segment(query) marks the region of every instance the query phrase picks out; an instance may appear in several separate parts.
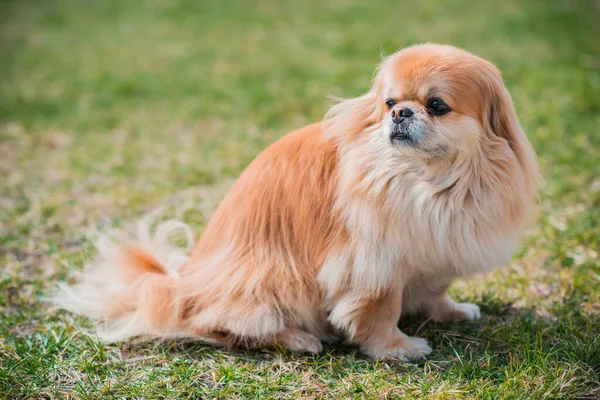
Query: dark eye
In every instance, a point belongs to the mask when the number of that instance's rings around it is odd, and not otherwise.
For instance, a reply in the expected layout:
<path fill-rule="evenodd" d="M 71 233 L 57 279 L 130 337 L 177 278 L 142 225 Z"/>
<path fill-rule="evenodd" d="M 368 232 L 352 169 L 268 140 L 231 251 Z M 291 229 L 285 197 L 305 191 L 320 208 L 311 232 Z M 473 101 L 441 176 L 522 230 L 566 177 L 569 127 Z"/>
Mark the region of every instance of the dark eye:
<path fill-rule="evenodd" d="M 385 104 L 388 108 L 392 108 L 396 103 L 393 99 L 388 99 Z"/>
<path fill-rule="evenodd" d="M 445 114 L 450 111 L 451 111 L 450 107 L 443 101 L 441 99 L 433 98 L 428 101 L 427 106 L 428 110 L 434 114 L 437 115 L 441 115 Z"/>

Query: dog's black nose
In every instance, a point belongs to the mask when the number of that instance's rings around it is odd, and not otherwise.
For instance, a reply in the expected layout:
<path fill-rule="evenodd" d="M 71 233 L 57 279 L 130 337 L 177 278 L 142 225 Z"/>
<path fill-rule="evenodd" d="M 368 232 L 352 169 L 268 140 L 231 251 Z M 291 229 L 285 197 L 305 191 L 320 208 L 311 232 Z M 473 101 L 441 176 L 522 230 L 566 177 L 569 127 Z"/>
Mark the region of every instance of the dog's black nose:
<path fill-rule="evenodd" d="M 394 123 L 398 123 L 402 122 L 404 118 L 408 118 L 414 115 L 414 111 L 410 108 L 409 107 L 406 107 L 398 109 L 393 109 L 391 113 L 391 116 Z"/>
<path fill-rule="evenodd" d="M 411 108 L 405 107 L 407 108 L 402 108 L 400 111 L 400 115 L 401 117 L 405 117 L 407 118 L 412 116 L 413 114 L 414 116 L 414 112 Z"/>

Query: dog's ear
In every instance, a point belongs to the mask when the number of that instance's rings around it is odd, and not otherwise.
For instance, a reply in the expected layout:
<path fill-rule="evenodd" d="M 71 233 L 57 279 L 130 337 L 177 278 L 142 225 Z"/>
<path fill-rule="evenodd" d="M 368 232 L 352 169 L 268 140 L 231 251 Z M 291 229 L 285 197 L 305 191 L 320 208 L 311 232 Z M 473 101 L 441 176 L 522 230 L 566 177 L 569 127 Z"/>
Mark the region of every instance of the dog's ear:
<path fill-rule="evenodd" d="M 493 76 L 490 80 L 490 97 L 488 113 L 487 117 L 491 133 L 506 140 L 511 148 L 515 151 L 519 144 L 525 136 L 518 119 L 516 111 L 511 96 L 503 84 L 500 76 Z"/>
<path fill-rule="evenodd" d="M 503 83 L 501 75 L 498 69 L 489 63 L 488 70 L 489 73 L 487 81 L 489 93 L 488 98 L 488 106 L 487 113 L 484 113 L 484 126 L 487 125 L 489 133 L 505 140 L 512 151 L 515 155 L 523 171 L 528 189 L 533 191 L 537 190 L 541 178 L 534 151 L 523 130 L 520 124 L 512 98 Z"/>
<path fill-rule="evenodd" d="M 324 136 L 328 139 L 335 139 L 340 140 L 349 139 L 380 120 L 382 106 L 378 100 L 380 97 L 380 88 L 379 79 L 376 80 L 372 88 L 365 94 L 355 98 L 345 99 L 335 99 L 339 102 L 332 106 L 325 115 L 323 127 Z"/>

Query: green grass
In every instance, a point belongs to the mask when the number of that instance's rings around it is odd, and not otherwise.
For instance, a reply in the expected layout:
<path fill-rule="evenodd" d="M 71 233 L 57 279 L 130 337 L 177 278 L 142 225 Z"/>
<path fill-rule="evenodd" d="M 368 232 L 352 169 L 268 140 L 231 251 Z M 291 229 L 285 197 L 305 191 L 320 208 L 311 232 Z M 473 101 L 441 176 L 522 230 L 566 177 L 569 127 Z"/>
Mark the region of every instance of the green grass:
<path fill-rule="evenodd" d="M 175 398 L 220 397 L 245 398 L 347 397 L 468 398 L 600 398 L 600 83 L 600 9 L 597 1 L 554 0 L 542 1 L 375 1 L 347 0 L 321 1 L 147 1 L 5 0 L 0 3 L 0 365 L 0 398 Z M 436 350 L 423 362 L 369 361 L 351 347 L 329 346 L 320 356 L 302 356 L 279 351 L 248 352 L 216 349 L 199 343 L 169 342 L 101 344 L 83 333 L 90 321 L 50 309 L 42 300 L 60 280 L 71 278 L 92 255 L 92 232 L 127 223 L 146 212 L 167 204 L 169 216 L 185 219 L 198 233 L 230 183 L 261 149 L 290 130 L 323 118 L 328 94 L 354 96 L 366 90 L 381 55 L 423 40 L 445 42 L 464 47 L 496 63 L 502 69 L 524 126 L 539 155 L 546 182 L 540 196 L 538 219 L 512 262 L 493 274 L 453 285 L 453 296 L 482 304 L 483 319 L 472 323 L 434 324 L 417 319 L 400 322 L 406 333 L 424 335 Z"/>

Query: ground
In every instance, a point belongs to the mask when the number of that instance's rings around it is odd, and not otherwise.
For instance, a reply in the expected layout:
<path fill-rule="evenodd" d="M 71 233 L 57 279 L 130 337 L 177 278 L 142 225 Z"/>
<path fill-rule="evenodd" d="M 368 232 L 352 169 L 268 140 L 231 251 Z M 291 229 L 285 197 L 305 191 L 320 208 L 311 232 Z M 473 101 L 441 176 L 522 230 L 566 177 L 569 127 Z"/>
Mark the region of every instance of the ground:
<path fill-rule="evenodd" d="M 451 0 L 409 2 L 345 0 L 321 1 L 149 1 L 3 0 L 0 9 L 0 397 L 11 398 L 296 398 L 347 397 L 466 398 L 600 398 L 600 387 L 600 121 L 600 2 L 588 0 L 479 1 Z M 381 56 L 407 45 L 423 41 L 445 42 L 466 48 L 498 64 L 514 98 L 521 121 L 537 151 L 545 179 L 535 220 L 513 261 L 492 274 L 455 284 L 451 291 L 458 300 L 480 303 L 484 318 L 474 322 L 432 323 L 417 318 L 400 322 L 405 332 L 426 337 L 435 351 L 422 362 L 371 361 L 349 346 L 328 346 L 319 356 L 296 355 L 278 349 L 265 351 L 220 350 L 200 343 L 134 341 L 105 345 L 88 335 L 91 321 L 51 309 L 44 300 L 61 280 L 71 280 L 93 254 L 94 233 L 130 223 L 144 213 L 166 205 L 166 214 L 189 222 L 198 234 L 236 175 L 268 144 L 289 131 L 322 118 L 330 95 L 350 97 L 366 91 Z"/>

